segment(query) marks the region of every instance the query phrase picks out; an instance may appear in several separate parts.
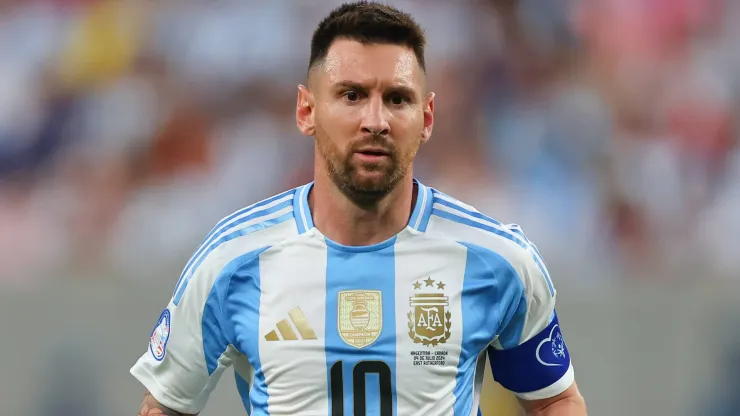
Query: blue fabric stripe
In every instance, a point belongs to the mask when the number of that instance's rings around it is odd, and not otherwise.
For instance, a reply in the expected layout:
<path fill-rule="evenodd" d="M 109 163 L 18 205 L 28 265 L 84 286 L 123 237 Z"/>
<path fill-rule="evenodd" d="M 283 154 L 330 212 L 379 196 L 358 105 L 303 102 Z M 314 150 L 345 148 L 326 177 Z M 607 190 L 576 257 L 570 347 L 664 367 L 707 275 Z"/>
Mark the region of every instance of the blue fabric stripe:
<path fill-rule="evenodd" d="M 422 203 L 423 199 L 424 187 L 421 183 L 414 181 L 418 187 L 418 192 L 416 201 L 412 211 L 411 217 L 409 218 L 408 225 L 413 228 L 416 228 L 416 224 L 424 208 Z"/>
<path fill-rule="evenodd" d="M 461 303 L 462 313 L 462 342 L 455 388 L 453 392 L 456 399 L 454 407 L 454 415 L 470 415 L 473 409 L 473 396 L 474 380 L 479 353 L 495 338 L 505 317 L 509 305 L 523 293 L 523 287 L 519 278 L 509 263 L 501 256 L 485 248 L 476 245 L 460 242 L 467 250 Z"/>
<path fill-rule="evenodd" d="M 413 228 L 423 232 L 425 231 L 431 216 L 431 211 L 434 200 L 432 189 L 415 180 L 418 188 L 418 193 L 415 206 L 408 224 Z"/>
<path fill-rule="evenodd" d="M 314 227 L 310 209 L 308 202 L 308 198 L 310 190 L 314 183 L 312 182 L 301 187 L 296 190 L 296 197 L 294 197 L 294 213 L 296 220 L 298 234 L 302 234 Z"/>
<path fill-rule="evenodd" d="M 227 266 L 217 278 L 205 303 L 201 322 L 202 328 L 202 339 L 206 365 L 209 376 L 213 375 L 218 366 L 218 360 L 232 342 L 229 331 L 231 331 L 222 314 L 222 307 L 225 294 L 229 284 L 231 275 L 230 271 Z"/>
<path fill-rule="evenodd" d="M 194 272 L 207 257 L 209 253 L 216 249 L 220 245 L 235 238 L 247 235 L 260 230 L 276 225 L 293 218 L 293 213 L 289 212 L 279 217 L 258 223 L 232 232 L 226 235 L 221 234 L 221 238 L 212 242 L 209 246 L 204 246 L 197 260 L 192 266 L 192 270 L 185 275 L 182 284 L 175 294 L 173 301 L 174 305 L 178 305 Z M 293 204 L 290 200 L 279 204 L 272 208 L 262 211 L 256 212 L 238 221 L 235 225 L 271 214 Z"/>
<path fill-rule="evenodd" d="M 436 208 L 432 210 L 432 214 L 455 222 L 484 230 L 495 234 L 514 242 L 521 247 L 528 251 L 534 260 L 543 275 L 548 285 L 551 295 L 555 294 L 554 288 L 546 268 L 539 257 L 527 249 L 531 246 L 512 234 L 487 225 L 476 222 L 463 217 L 458 216 L 449 212 L 440 210 Z"/>
<path fill-rule="evenodd" d="M 260 256 L 270 247 L 265 247 L 246 254 L 231 262 L 224 272 L 231 274 L 231 284 L 228 288 L 223 308 L 224 316 L 230 317 L 234 326 L 233 333 L 233 345 L 241 352 L 245 354 L 249 362 L 254 369 L 254 381 L 249 396 L 253 415 L 269 415 L 268 402 L 268 392 L 264 374 L 261 365 L 259 343 L 261 336 L 259 329 L 259 316 L 261 288 Z"/>
<path fill-rule="evenodd" d="M 526 319 L 527 311 L 527 306 L 526 295 L 522 289 L 522 293 L 519 299 L 516 303 L 516 307 L 510 308 L 502 323 L 502 327 L 500 331 L 498 340 L 504 349 L 508 349 L 516 347 L 520 341 Z"/>
<path fill-rule="evenodd" d="M 479 212 L 470 210 L 462 206 L 440 198 L 436 198 L 435 203 L 449 207 L 455 209 L 473 217 L 487 221 L 492 223 L 496 225 L 504 227 L 504 224 L 498 221 Z M 516 232 L 516 234 L 523 238 L 524 241 L 527 241 L 521 232 Z M 452 198 L 444 194 L 441 194 L 448 198 Z M 437 194 L 440 194 L 438 191 Z"/>
<path fill-rule="evenodd" d="M 391 371 L 393 414 L 397 415 L 396 384 L 396 366 L 395 269 L 394 238 L 374 246 L 364 247 L 345 247 L 327 240 L 328 249 L 326 287 L 326 339 L 327 379 L 331 387 L 331 368 L 337 361 L 342 361 L 344 410 L 344 414 L 349 415 L 354 414 L 353 370 L 358 362 L 375 360 L 384 361 Z M 382 304 L 380 317 L 374 317 L 372 306 L 368 308 L 372 325 L 374 319 L 381 319 L 382 325 L 379 336 L 374 342 L 360 349 L 349 345 L 343 341 L 339 331 L 338 313 L 340 292 L 349 290 L 380 291 Z M 378 377 L 369 374 L 365 377 L 366 383 L 366 400 L 367 416 L 379 415 L 380 407 L 380 389 Z M 353 305 L 347 303 L 341 313 L 349 313 Z M 330 388 L 329 407 L 330 416 L 332 399 Z"/>
<path fill-rule="evenodd" d="M 431 218 L 432 214 L 434 199 L 431 190 L 428 190 L 427 206 L 425 208 L 418 230 L 422 232 L 425 232 L 428 226 L 430 218 Z"/>
<path fill-rule="evenodd" d="M 236 218 L 251 210 L 265 206 L 290 194 L 295 192 L 295 188 L 242 209 L 232 214 L 218 222 L 214 228 L 207 235 L 192 257 L 190 258 L 183 271 L 175 287 L 173 295 L 178 292 L 179 289 L 184 277 L 190 269 L 192 263 L 196 261 L 201 252 L 205 249 L 212 240 L 216 239 L 219 234 L 226 230 L 221 228 Z M 245 222 L 240 220 L 228 227 Z M 268 213 L 273 212 L 271 209 Z M 250 217 L 255 218 L 251 214 Z"/>
<path fill-rule="evenodd" d="M 202 321 L 202 330 L 204 357 L 209 377 L 218 369 L 218 361 L 229 345 L 235 345 L 234 332 L 231 321 L 225 317 L 235 317 L 229 312 L 229 295 L 233 278 L 245 264 L 258 257 L 266 248 L 261 248 L 238 257 L 225 266 L 217 277 L 205 303 Z M 240 299 L 250 303 L 252 308 L 259 311 L 259 289 L 244 293 L 240 293 Z M 246 396 L 240 391 L 243 401 L 245 396 L 249 400 L 249 387 L 247 384 Z M 258 272 L 255 279 L 259 279 Z M 238 388 L 240 376 L 237 380 Z M 248 273 L 254 272 L 247 269 Z M 255 329 L 256 334 L 259 329 Z M 227 313 L 223 314 L 226 309 Z"/>
<path fill-rule="evenodd" d="M 248 415 L 251 415 L 251 406 L 249 396 L 250 387 L 248 382 L 242 377 L 237 373 L 235 371 L 235 375 L 237 390 Z"/>
<path fill-rule="evenodd" d="M 439 198 L 435 198 L 435 203 L 452 208 L 463 213 L 478 219 L 486 221 L 498 226 L 505 228 L 511 232 L 500 230 L 498 231 L 505 233 L 507 239 L 517 242 L 517 244 L 526 249 L 531 247 L 534 253 L 530 253 L 538 264 L 546 279 L 552 295 L 554 295 L 554 290 L 549 273 L 544 265 L 544 261 L 538 249 L 524 234 L 519 226 L 509 227 L 494 219 L 479 212 L 472 211 L 462 206 Z M 453 199 L 453 198 L 437 191 L 434 192 L 438 194 L 444 195 L 448 198 Z M 497 233 L 498 234 L 503 236 L 503 234 Z M 479 224 L 474 222 L 472 223 Z"/>

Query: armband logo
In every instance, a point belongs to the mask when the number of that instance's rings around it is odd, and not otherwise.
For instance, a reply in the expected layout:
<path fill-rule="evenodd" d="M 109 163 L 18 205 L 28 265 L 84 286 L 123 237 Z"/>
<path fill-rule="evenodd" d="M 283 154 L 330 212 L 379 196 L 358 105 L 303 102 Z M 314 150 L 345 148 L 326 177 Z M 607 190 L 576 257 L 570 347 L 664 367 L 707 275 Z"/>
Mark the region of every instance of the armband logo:
<path fill-rule="evenodd" d="M 545 366 L 563 366 L 567 364 L 568 360 L 568 353 L 565 345 L 563 336 L 560 330 L 559 325 L 555 324 L 552 328 L 548 337 L 542 340 L 539 344 L 536 351 L 536 357 L 539 363 Z"/>

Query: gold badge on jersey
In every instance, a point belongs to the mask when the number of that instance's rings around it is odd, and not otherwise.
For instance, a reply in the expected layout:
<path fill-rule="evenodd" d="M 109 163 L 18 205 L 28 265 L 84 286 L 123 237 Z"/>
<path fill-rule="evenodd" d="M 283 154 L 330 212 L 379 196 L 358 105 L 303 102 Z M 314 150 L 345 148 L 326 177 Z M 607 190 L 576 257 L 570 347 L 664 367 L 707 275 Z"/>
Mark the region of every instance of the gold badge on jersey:
<path fill-rule="evenodd" d="M 352 290 L 348 291 L 341 291 L 338 295 L 338 324 L 339 334 L 343 341 L 349 345 L 358 348 L 362 348 L 371 344 L 377 340 L 380 334 L 382 327 L 382 297 L 380 291 L 360 290 Z"/>
<path fill-rule="evenodd" d="M 445 343 L 451 337 L 451 313 L 446 309 L 449 304 L 449 300 L 443 290 L 445 286 L 444 282 L 432 280 L 429 276 L 428 279 L 414 282 L 414 296 L 410 297 L 410 304 L 411 310 L 408 314 L 409 337 L 416 343 L 434 347 L 441 343 Z"/>

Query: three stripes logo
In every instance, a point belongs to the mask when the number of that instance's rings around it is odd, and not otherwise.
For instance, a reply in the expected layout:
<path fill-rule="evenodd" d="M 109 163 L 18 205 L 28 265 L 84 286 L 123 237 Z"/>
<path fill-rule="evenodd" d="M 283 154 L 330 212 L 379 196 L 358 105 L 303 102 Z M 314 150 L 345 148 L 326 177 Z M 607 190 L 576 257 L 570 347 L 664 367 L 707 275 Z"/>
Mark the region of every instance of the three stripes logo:
<path fill-rule="evenodd" d="M 302 339 L 303 340 L 315 340 L 317 338 L 313 330 L 310 326 L 306 317 L 300 308 L 296 307 L 289 312 L 289 317 L 278 322 L 277 325 L 277 330 L 273 330 L 265 335 L 265 340 L 268 341 L 281 341 L 279 340 L 291 341 Z M 293 326 L 297 329 L 298 334 L 294 331 Z"/>

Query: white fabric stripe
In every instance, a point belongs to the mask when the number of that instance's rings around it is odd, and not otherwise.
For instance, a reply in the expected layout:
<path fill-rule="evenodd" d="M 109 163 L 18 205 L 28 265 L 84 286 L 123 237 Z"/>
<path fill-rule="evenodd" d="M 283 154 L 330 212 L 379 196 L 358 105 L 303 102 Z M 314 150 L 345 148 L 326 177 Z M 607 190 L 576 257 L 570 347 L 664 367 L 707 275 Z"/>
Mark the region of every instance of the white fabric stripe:
<path fill-rule="evenodd" d="M 462 217 L 471 221 L 494 228 L 500 231 L 512 236 L 516 241 L 527 246 L 527 247 L 531 247 L 531 243 L 521 238 L 521 236 L 513 233 L 505 227 L 499 224 L 483 219 L 472 216 L 462 211 L 446 205 L 435 203 L 433 206 L 433 208 L 453 214 L 457 216 Z"/>
<path fill-rule="evenodd" d="M 488 249 L 498 254 L 508 261 L 516 272 L 525 289 L 525 294 L 527 301 L 527 312 L 520 342 L 525 341 L 538 333 L 547 326 L 550 317 L 554 309 L 555 299 L 551 294 L 546 282 L 530 254 L 514 242 L 486 231 L 437 216 L 432 216 L 427 230 L 427 234 L 449 238 L 453 238 L 458 241 L 465 241 Z M 500 347 L 500 342 L 492 343 Z"/>
<path fill-rule="evenodd" d="M 217 241 L 233 229 L 234 227 L 226 232 L 223 231 L 241 219 L 260 211 L 269 209 L 293 198 L 295 194 L 291 193 L 268 204 L 254 208 L 245 208 L 243 213 L 223 224 L 216 229 L 208 233 L 208 237 L 206 239 L 194 252 L 194 256 L 198 254 L 206 245 L 212 245 L 212 243 Z M 174 293 L 178 292 L 185 279 L 181 278 L 192 272 L 193 267 L 197 264 L 197 258 L 195 261 L 191 258 L 187 267 L 183 272 L 181 276 L 180 283 L 175 289 Z M 203 253 L 209 251 L 206 249 L 197 257 L 201 257 Z M 214 239 L 214 235 L 218 235 L 218 237 Z"/>
<path fill-rule="evenodd" d="M 291 237 L 296 234 L 293 222 L 287 221 L 264 230 L 226 242 L 215 249 L 207 256 L 194 274 L 178 306 L 174 306 L 171 302 L 168 306 L 171 312 L 171 332 L 164 361 L 158 363 L 149 351 L 145 352 L 130 371 L 147 387 L 153 388 L 162 387 L 156 398 L 174 404 L 169 406 L 188 414 L 200 412 L 205 405 L 206 396 L 202 394 L 212 387 L 220 373 L 209 375 L 204 357 L 202 323 L 205 304 L 216 279 L 227 264 L 239 256 L 257 249 Z M 229 348 L 226 352 L 233 353 L 233 348 Z"/>
<path fill-rule="evenodd" d="M 272 212 L 237 225 L 225 231 L 216 239 L 215 239 L 211 245 L 217 244 L 218 240 L 232 233 L 241 229 L 247 228 L 254 225 L 280 217 L 292 211 L 294 207 L 288 206 L 276 211 Z"/>
<path fill-rule="evenodd" d="M 277 218 L 290 212 L 293 210 L 293 206 L 288 206 L 280 210 L 264 215 L 234 226 L 228 230 L 224 231 L 208 245 L 192 263 L 189 268 L 185 276 L 186 276 L 180 286 L 186 281 L 187 275 L 194 272 L 197 265 L 205 256 L 208 256 L 211 249 L 219 244 L 220 239 L 238 230 L 246 228 Z"/>
<path fill-rule="evenodd" d="M 523 393 L 516 393 L 517 396 L 525 400 L 539 400 L 553 397 L 563 392 L 573 384 L 574 380 L 574 370 L 571 362 L 567 371 L 558 381 L 547 387 L 533 392 Z"/>
<path fill-rule="evenodd" d="M 517 234 L 512 232 L 504 226 L 495 223 L 487 220 L 474 217 L 464 212 L 448 206 L 436 203 L 434 203 L 433 208 L 459 216 L 474 222 L 494 228 L 505 233 L 519 243 L 524 245 L 525 250 L 531 255 L 535 256 L 543 266 L 544 272 L 544 277 L 548 280 L 549 284 L 554 287 L 550 276 L 545 267 L 545 262 L 541 255 L 535 248 L 531 242 Z M 457 203 L 444 198 L 439 198 L 452 203 Z M 474 209 L 470 209 L 470 211 L 475 211 Z"/>
<path fill-rule="evenodd" d="M 477 211 L 475 208 L 458 200 L 447 195 L 441 192 L 438 191 L 434 193 L 435 198 L 440 199 L 453 204 L 457 205 L 466 209 L 470 211 Z"/>
<path fill-rule="evenodd" d="M 301 191 L 299 205 L 300 209 L 300 213 L 303 225 L 304 231 L 308 231 L 309 227 L 308 225 L 307 216 L 303 201 L 307 200 L 306 199 L 306 195 L 308 191 L 309 187 L 309 185 L 304 185 Z"/>
<path fill-rule="evenodd" d="M 470 416 L 478 416 L 478 409 L 480 405 L 480 397 L 482 390 L 485 374 L 485 368 L 487 361 L 487 355 L 484 349 L 480 354 L 477 361 L 475 373 L 474 377 L 473 398 L 473 404 L 471 409 Z"/>
<path fill-rule="evenodd" d="M 316 238 L 315 234 L 309 231 L 285 244 L 277 246 L 262 255 L 260 265 L 260 282 L 261 292 L 259 312 L 259 340 L 260 362 L 267 386 L 269 414 L 274 416 L 301 415 L 329 415 L 327 368 L 325 343 L 326 311 L 326 282 L 327 248 L 323 238 Z M 301 339 L 296 327 L 297 340 L 266 341 L 263 336 L 276 328 L 276 324 L 283 319 L 290 321 L 288 312 L 299 306 L 318 339 L 309 340 Z"/>
<path fill-rule="evenodd" d="M 521 235 L 511 231 L 508 227 L 500 223 L 493 221 L 474 217 L 464 212 L 458 210 L 450 211 L 451 207 L 440 204 L 434 204 L 434 208 L 464 217 L 480 224 L 488 225 L 488 226 L 504 232 L 512 236 L 522 243 L 527 245 L 530 249 L 534 250 L 534 253 L 544 265 L 545 261 L 535 247 L 533 243 Z M 437 198 L 476 213 L 483 214 L 473 207 L 444 194 L 436 193 L 435 196 Z M 517 225 L 516 228 L 522 233 L 522 228 Z"/>
<path fill-rule="evenodd" d="M 396 306 L 396 326 L 398 333 L 396 344 L 396 368 L 397 410 L 399 415 L 452 416 L 454 412 L 456 378 L 461 350 L 463 317 L 461 296 L 467 253 L 464 247 L 451 240 L 433 238 L 409 228 L 398 236 L 395 246 L 396 272 L 395 300 Z M 408 313 L 414 311 L 410 298 L 423 291 L 443 292 L 449 299 L 449 304 L 445 309 L 451 313 L 450 338 L 434 347 L 417 343 L 408 335 L 409 321 Z M 440 351 L 447 352 L 444 365 L 415 365 L 415 359 L 423 361 L 429 358 L 418 356 L 419 352 L 433 354 Z M 435 287 L 427 287 L 422 281 L 429 278 L 435 281 Z M 422 282 L 420 290 L 413 289 L 416 281 Z M 441 291 L 436 285 L 441 280 L 445 286 Z M 430 395 L 419 394 L 427 391 Z"/>
<path fill-rule="evenodd" d="M 226 223 L 222 224 L 218 229 L 213 232 L 209 232 L 209 235 L 213 235 L 220 234 L 221 237 L 224 233 L 223 230 L 230 226 L 241 219 L 248 216 L 260 211 L 267 210 L 275 206 L 292 199 L 294 196 L 293 192 L 281 198 L 271 202 L 268 204 L 249 209 Z M 200 250 L 203 245 L 197 248 Z"/>
<path fill-rule="evenodd" d="M 427 187 L 419 182 L 418 185 L 419 185 L 418 192 L 422 195 L 422 199 L 421 203 L 418 217 L 415 224 L 413 228 L 418 230 L 420 226 L 423 217 L 425 213 L 427 201 Z"/>
<path fill-rule="evenodd" d="M 202 403 L 206 403 L 210 395 L 215 388 L 223 373 L 233 362 L 237 352 L 233 345 L 228 345 L 224 353 L 221 354 L 217 362 L 218 364 L 214 372 L 198 398 L 198 402 Z"/>

